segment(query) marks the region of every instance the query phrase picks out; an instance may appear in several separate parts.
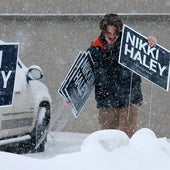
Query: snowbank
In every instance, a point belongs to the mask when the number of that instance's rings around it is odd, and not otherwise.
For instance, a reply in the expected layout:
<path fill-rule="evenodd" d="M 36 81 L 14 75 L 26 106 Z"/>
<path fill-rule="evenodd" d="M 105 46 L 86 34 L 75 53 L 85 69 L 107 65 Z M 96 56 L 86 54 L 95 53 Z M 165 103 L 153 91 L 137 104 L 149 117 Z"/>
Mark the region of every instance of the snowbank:
<path fill-rule="evenodd" d="M 112 169 L 121 170 L 170 170 L 170 145 L 166 138 L 157 138 L 153 131 L 149 129 L 141 129 L 134 134 L 130 140 L 124 132 L 117 130 L 103 130 L 95 132 L 89 135 L 84 141 L 81 146 L 80 152 L 61 154 L 55 157 L 48 159 L 39 159 L 31 158 L 26 156 L 13 154 L 10 153 L 0 152 L 0 158 L 1 166 L 0 166 L 2 170 L 30 170 L 34 169 L 39 170 L 81 170 L 114 170 Z"/>

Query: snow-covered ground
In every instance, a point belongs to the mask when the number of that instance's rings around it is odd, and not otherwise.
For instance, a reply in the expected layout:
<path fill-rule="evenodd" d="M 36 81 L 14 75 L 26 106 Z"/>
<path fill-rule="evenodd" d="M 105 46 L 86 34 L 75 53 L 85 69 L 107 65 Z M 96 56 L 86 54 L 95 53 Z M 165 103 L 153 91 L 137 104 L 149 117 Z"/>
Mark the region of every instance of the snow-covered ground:
<path fill-rule="evenodd" d="M 80 147 L 85 138 L 89 135 L 87 134 L 80 133 L 62 132 L 50 132 L 48 136 L 48 140 L 47 140 L 45 152 L 27 154 L 25 155 L 31 157 L 35 158 L 44 159 L 52 158 L 60 154 L 71 153 L 75 152 L 79 152 L 80 151 Z"/>
<path fill-rule="evenodd" d="M 49 134 L 45 152 L 32 154 L 20 155 L 2 152 L 0 152 L 0 161 L 1 163 L 0 168 L 3 170 L 46 170 L 100 170 L 114 170 L 112 169 L 121 170 L 170 170 L 170 144 L 166 138 L 157 138 L 153 131 L 149 129 L 141 129 L 135 133 L 130 140 L 125 133 L 121 131 L 115 130 L 104 130 L 95 132 L 91 134 L 67 133 L 51 133 Z"/>

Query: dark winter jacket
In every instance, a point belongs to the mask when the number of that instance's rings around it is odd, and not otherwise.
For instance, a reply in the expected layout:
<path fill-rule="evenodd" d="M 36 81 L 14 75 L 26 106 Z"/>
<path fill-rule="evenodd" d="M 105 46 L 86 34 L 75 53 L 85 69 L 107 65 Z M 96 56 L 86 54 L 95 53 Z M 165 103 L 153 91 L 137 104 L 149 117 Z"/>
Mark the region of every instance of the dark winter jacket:
<path fill-rule="evenodd" d="M 109 49 L 107 46 L 107 42 L 102 34 L 94 40 L 88 50 L 91 54 L 94 61 L 95 86 L 95 98 L 97 102 L 97 108 L 105 107 L 109 107 L 120 108 L 126 106 L 130 103 L 135 104 L 140 104 L 142 100 L 141 84 L 141 80 L 140 76 L 139 76 L 123 66 L 118 63 L 119 52 L 120 46 L 121 37 L 119 38 L 113 47 Z"/>

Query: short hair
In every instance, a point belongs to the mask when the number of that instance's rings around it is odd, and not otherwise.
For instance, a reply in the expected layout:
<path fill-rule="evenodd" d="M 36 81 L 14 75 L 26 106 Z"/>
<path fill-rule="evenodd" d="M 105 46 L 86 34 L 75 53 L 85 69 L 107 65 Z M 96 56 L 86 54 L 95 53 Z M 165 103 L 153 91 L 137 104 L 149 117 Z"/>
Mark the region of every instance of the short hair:
<path fill-rule="evenodd" d="M 111 13 L 109 14 L 104 15 L 103 19 L 100 21 L 99 26 L 102 31 L 106 31 L 108 25 L 115 26 L 117 28 L 117 32 L 118 34 L 122 31 L 123 25 L 122 19 L 121 19 L 119 15 Z"/>

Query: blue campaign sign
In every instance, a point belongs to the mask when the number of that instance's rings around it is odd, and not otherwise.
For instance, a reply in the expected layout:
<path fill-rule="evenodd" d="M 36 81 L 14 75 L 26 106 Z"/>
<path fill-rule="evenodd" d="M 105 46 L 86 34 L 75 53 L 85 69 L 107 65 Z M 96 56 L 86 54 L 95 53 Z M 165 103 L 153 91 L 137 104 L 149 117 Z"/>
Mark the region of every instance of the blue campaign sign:
<path fill-rule="evenodd" d="M 124 25 L 122 35 L 121 45 L 120 49 L 119 58 L 119 63 L 128 68 L 134 72 L 145 78 L 155 84 L 164 89 L 168 91 L 169 86 L 170 70 L 170 53 L 169 51 L 158 44 L 157 43 L 154 47 L 150 47 L 148 44 L 147 38 L 129 27 L 126 25 Z"/>
<path fill-rule="evenodd" d="M 12 105 L 13 94 L 15 79 L 16 72 L 16 68 L 18 52 L 18 44 L 11 44 L 4 43 L 6 44 L 0 44 L 0 106 L 3 106 Z"/>
<path fill-rule="evenodd" d="M 73 113 L 75 117 L 78 117 L 79 114 L 86 102 L 94 88 L 94 81 L 93 66 L 93 62 L 91 57 L 90 52 L 80 52 L 74 63 L 71 68 L 58 91 L 66 101 L 70 101 L 72 104 Z"/>
<path fill-rule="evenodd" d="M 77 57 L 69 71 L 63 82 L 58 91 L 61 96 L 65 99 L 65 101 L 69 102 L 70 100 L 70 99 L 66 91 L 66 87 L 68 84 L 70 80 L 70 76 L 71 78 L 74 73 L 75 75 L 75 71 L 78 69 L 78 65 L 80 65 L 80 62 L 81 64 L 83 58 L 85 57 L 86 53 L 80 52 Z"/>

